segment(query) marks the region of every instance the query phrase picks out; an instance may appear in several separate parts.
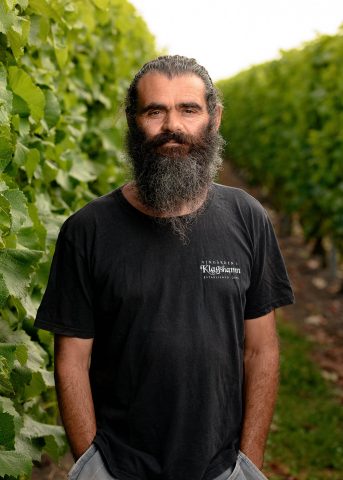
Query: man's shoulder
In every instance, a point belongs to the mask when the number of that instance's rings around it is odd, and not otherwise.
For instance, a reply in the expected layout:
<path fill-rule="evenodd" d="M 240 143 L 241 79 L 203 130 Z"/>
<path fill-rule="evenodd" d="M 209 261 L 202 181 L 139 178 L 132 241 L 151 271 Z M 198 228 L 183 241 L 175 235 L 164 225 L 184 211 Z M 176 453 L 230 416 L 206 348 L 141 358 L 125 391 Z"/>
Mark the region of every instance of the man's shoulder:
<path fill-rule="evenodd" d="M 61 227 L 61 233 L 67 236 L 71 236 L 83 234 L 89 236 L 95 229 L 107 224 L 110 216 L 114 214 L 116 202 L 115 199 L 118 188 L 103 195 L 93 199 L 77 210 L 66 219 Z"/>
<path fill-rule="evenodd" d="M 101 196 L 95 198 L 90 201 L 70 215 L 69 219 L 70 218 L 77 220 L 79 219 L 90 218 L 96 215 L 105 211 L 109 208 L 112 208 L 115 203 L 115 199 L 117 190 L 122 187 L 118 187 L 118 189 L 113 190 Z"/>
<path fill-rule="evenodd" d="M 217 183 L 213 184 L 215 190 L 217 202 L 221 204 L 225 204 L 232 209 L 233 208 L 238 208 L 243 211 L 247 210 L 253 212 L 260 213 L 264 213 L 265 210 L 261 203 L 254 197 L 243 189 L 235 187 L 224 185 Z"/>

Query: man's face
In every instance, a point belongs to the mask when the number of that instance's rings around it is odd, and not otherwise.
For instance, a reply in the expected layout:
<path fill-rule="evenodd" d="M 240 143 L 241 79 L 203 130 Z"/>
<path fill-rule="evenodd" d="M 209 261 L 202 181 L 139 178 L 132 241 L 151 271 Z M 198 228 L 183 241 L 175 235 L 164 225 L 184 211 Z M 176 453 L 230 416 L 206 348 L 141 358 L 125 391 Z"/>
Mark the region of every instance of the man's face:
<path fill-rule="evenodd" d="M 138 84 L 138 100 L 136 120 L 137 125 L 144 133 L 148 141 L 159 138 L 168 140 L 159 147 L 158 152 L 166 155 L 175 153 L 179 150 L 181 154 L 188 150 L 186 146 L 181 147 L 177 139 L 170 139 L 170 133 L 183 135 L 190 138 L 197 138 L 209 122 L 210 118 L 207 108 L 205 96 L 205 87 L 202 79 L 193 74 L 178 76 L 169 79 L 167 76 L 155 72 L 147 74 L 141 78 Z"/>
<path fill-rule="evenodd" d="M 126 139 L 129 158 L 133 167 L 134 178 L 138 194 L 142 203 L 159 214 L 164 214 L 165 220 L 180 237 L 185 237 L 191 215 L 177 216 L 182 206 L 186 204 L 191 206 L 199 203 L 199 199 L 204 197 L 222 161 L 220 155 L 223 144 L 222 138 L 218 133 L 220 114 L 209 115 L 207 108 L 204 82 L 197 76 L 192 74 L 177 76 L 169 79 L 164 75 L 155 72 L 144 75 L 138 82 L 138 100 L 137 111 L 134 121 L 130 121 Z M 201 213 L 200 209 L 193 216 Z"/>

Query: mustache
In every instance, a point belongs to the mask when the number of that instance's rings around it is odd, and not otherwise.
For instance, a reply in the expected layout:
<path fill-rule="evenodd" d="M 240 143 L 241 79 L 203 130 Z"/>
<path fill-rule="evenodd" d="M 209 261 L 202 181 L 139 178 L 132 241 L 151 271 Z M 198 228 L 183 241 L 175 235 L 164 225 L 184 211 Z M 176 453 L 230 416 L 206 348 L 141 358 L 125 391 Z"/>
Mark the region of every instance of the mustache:
<path fill-rule="evenodd" d="M 151 139 L 144 141 L 145 145 L 151 148 L 157 148 L 169 142 L 169 141 L 173 141 L 181 145 L 194 145 L 194 138 L 190 135 L 185 134 L 181 132 L 165 132 L 156 135 Z"/>

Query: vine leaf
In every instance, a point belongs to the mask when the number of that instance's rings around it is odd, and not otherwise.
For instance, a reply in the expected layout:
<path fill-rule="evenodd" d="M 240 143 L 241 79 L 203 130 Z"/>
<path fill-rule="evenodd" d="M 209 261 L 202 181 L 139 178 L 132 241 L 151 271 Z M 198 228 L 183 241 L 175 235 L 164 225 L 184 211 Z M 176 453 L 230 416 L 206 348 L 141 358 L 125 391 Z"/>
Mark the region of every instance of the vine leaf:
<path fill-rule="evenodd" d="M 3 476 L 7 475 L 12 476 L 16 478 L 20 475 L 30 475 L 32 470 L 32 463 L 31 458 L 20 453 L 15 451 L 6 451 L 0 450 L 0 471 Z"/>
<path fill-rule="evenodd" d="M 30 276 L 36 263 L 42 255 L 42 252 L 33 250 L 0 249 L 0 299 L 2 302 L 0 306 L 4 306 L 4 299 L 11 295 L 21 298 L 24 298 L 30 283 Z"/>
<path fill-rule="evenodd" d="M 10 87 L 15 94 L 23 99 L 27 104 L 30 110 L 33 119 L 37 122 L 44 116 L 45 100 L 44 94 L 40 88 L 34 84 L 32 78 L 23 70 L 15 66 L 11 66 L 8 70 L 9 74 L 8 78 Z"/>

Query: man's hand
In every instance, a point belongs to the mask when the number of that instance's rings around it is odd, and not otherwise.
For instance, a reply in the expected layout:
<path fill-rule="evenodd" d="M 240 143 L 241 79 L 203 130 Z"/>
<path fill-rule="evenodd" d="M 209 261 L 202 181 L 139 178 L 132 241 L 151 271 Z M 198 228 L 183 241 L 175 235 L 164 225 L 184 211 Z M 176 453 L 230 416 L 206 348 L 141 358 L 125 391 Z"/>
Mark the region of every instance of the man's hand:
<path fill-rule="evenodd" d="M 262 469 L 264 451 L 269 429 L 273 414 L 277 391 L 279 371 L 279 346 L 275 322 L 275 316 L 274 311 L 255 319 L 245 320 L 244 374 L 244 415 L 240 449 L 245 453 L 258 468 Z"/>
<path fill-rule="evenodd" d="M 93 339 L 83 339 L 59 335 L 55 335 L 55 380 L 60 412 L 63 424 L 67 434 L 71 449 L 75 459 L 79 458 L 87 449 L 91 445 L 96 433 L 96 424 L 93 401 L 91 391 L 89 379 L 89 372 L 90 358 L 92 349 Z"/>

